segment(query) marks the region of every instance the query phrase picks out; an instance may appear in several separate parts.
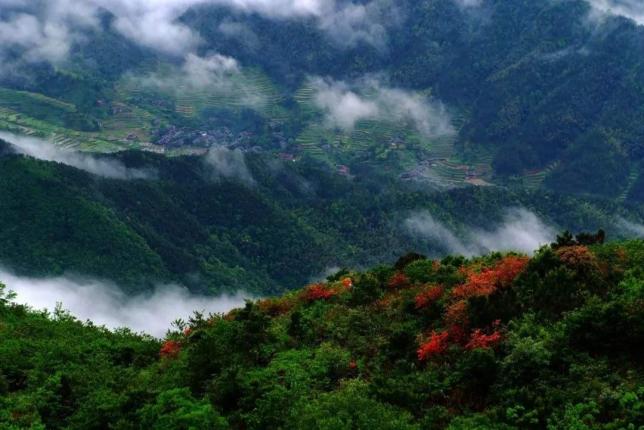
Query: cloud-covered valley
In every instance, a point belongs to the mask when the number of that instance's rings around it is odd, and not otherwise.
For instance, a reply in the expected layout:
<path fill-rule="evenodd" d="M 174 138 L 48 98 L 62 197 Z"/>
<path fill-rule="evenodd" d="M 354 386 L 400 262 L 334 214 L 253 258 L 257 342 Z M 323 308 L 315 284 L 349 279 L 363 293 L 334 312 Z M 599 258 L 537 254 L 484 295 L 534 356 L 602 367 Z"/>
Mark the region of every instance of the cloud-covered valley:
<path fill-rule="evenodd" d="M 7 141 L 15 148 L 16 152 L 41 160 L 55 162 L 67 165 L 100 176 L 113 179 L 120 179 L 124 180 L 133 179 L 149 179 L 156 176 L 156 172 L 146 169 L 137 169 L 129 168 L 119 161 L 111 159 L 103 158 L 90 154 L 73 151 L 59 147 L 47 140 L 26 136 L 21 136 L 10 133 L 0 131 L 0 139 Z"/>
<path fill-rule="evenodd" d="M 507 211 L 503 219 L 492 229 L 483 229 L 475 226 L 471 226 L 459 236 L 456 232 L 435 218 L 427 211 L 418 212 L 411 215 L 404 221 L 404 226 L 409 233 L 429 242 L 434 247 L 443 248 L 445 252 L 471 256 L 480 255 L 493 251 L 518 251 L 530 254 L 541 246 L 552 242 L 556 236 L 556 230 L 546 224 L 533 213 L 523 208 L 512 208 Z"/>
<path fill-rule="evenodd" d="M 207 313 L 222 313 L 244 305 L 245 299 L 250 297 L 241 292 L 236 294 L 211 297 L 193 295 L 187 289 L 174 285 L 159 286 L 152 292 L 135 296 L 128 296 L 116 286 L 109 283 L 92 280 L 64 277 L 41 279 L 34 279 L 17 276 L 5 270 L 0 270 L 0 281 L 17 294 L 15 302 L 28 305 L 35 309 L 54 311 L 58 304 L 82 321 L 89 320 L 98 325 L 104 325 L 111 329 L 126 327 L 138 332 L 144 332 L 157 337 L 162 337 L 171 326 L 172 322 L 180 318 L 186 320 L 196 311 Z"/>

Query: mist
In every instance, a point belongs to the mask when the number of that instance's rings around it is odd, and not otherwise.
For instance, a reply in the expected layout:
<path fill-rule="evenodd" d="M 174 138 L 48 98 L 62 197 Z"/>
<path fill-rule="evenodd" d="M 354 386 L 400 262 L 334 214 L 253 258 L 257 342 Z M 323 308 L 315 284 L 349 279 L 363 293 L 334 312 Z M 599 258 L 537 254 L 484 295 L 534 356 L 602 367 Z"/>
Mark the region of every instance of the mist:
<path fill-rule="evenodd" d="M 353 129 L 359 120 L 374 120 L 400 122 L 410 122 L 424 137 L 432 137 L 449 135 L 454 133 L 450 118 L 444 106 L 440 102 L 429 99 L 421 94 L 397 88 L 391 88 L 383 84 L 378 78 L 365 78 L 353 84 L 316 77 L 310 81 L 315 90 L 314 103 L 324 112 L 326 123 L 329 127 L 336 127 L 349 131 Z"/>
<path fill-rule="evenodd" d="M 0 139 L 7 141 L 14 147 L 17 152 L 40 160 L 56 162 L 70 166 L 106 178 L 126 180 L 137 179 L 149 179 L 155 177 L 155 171 L 148 169 L 137 169 L 127 168 L 121 161 L 100 158 L 89 154 L 68 150 L 57 146 L 50 141 L 27 136 L 21 136 L 10 133 L 0 131 Z"/>
<path fill-rule="evenodd" d="M 644 238 L 644 225 L 630 221 L 624 218 L 620 217 L 617 220 L 617 226 L 626 236 L 640 238 Z"/>
<path fill-rule="evenodd" d="M 245 154 L 239 149 L 230 149 L 219 146 L 211 148 L 205 157 L 206 164 L 212 169 L 213 177 L 231 179 L 237 180 L 247 185 L 251 186 L 255 185 L 255 181 L 245 162 Z"/>
<path fill-rule="evenodd" d="M 163 337 L 170 328 L 173 321 L 180 318 L 186 320 L 196 311 L 207 313 L 224 313 L 234 308 L 243 307 L 246 299 L 251 297 L 241 292 L 233 295 L 224 295 L 213 297 L 193 295 L 187 289 L 174 285 L 158 286 L 153 292 L 132 297 L 125 294 L 115 285 L 95 280 L 83 280 L 64 277 L 41 279 L 19 277 L 0 269 L 0 281 L 17 294 L 14 302 L 27 305 L 38 310 L 47 310 L 53 312 L 59 302 L 62 308 L 81 321 L 89 320 L 98 325 L 103 325 L 110 329 L 114 329 L 126 327 L 136 332 L 143 332 L 156 337 Z"/>
<path fill-rule="evenodd" d="M 239 64 L 234 58 L 213 53 L 202 57 L 194 54 L 187 54 L 183 64 L 178 68 L 169 72 L 162 73 L 152 73 L 146 76 L 139 76 L 131 75 L 127 77 L 132 85 L 164 92 L 179 97 L 187 92 L 213 94 L 228 98 L 233 98 L 239 106 L 260 110 L 265 106 L 267 101 L 261 94 L 261 90 L 245 81 Z"/>
<path fill-rule="evenodd" d="M 436 219 L 428 212 L 424 211 L 413 214 L 404 221 L 404 227 L 410 234 L 419 236 L 428 241 L 430 245 L 444 249 L 447 253 L 463 255 L 468 257 L 486 254 L 491 251 L 516 251 L 531 254 L 540 247 L 551 242 L 556 236 L 556 230 L 546 224 L 533 213 L 523 208 L 513 208 L 508 210 L 497 226 L 490 230 L 471 225 L 459 236 L 451 229 Z"/>
<path fill-rule="evenodd" d="M 365 2 L 326 0 L 19 0 L 0 0 L 0 7 L 3 13 L 0 17 L 0 72 L 16 72 L 21 64 L 43 62 L 58 65 L 68 60 L 70 52 L 75 44 L 83 43 L 85 37 L 91 32 L 101 31 L 101 15 L 107 12 L 112 16 L 112 29 L 140 46 L 182 59 L 189 53 L 195 53 L 203 42 L 199 33 L 180 21 L 181 16 L 194 7 L 208 5 L 227 7 L 239 13 L 258 14 L 270 19 L 281 20 L 307 20 L 311 22 L 339 46 L 352 46 L 362 42 L 381 48 L 386 45 L 387 29 L 399 24 L 399 13 L 395 2 L 388 0 L 373 0 Z"/>
<path fill-rule="evenodd" d="M 585 0 L 592 6 L 594 18 L 600 18 L 607 15 L 620 16 L 630 19 L 637 23 L 639 25 L 644 25 L 644 2 L 641 0 Z"/>

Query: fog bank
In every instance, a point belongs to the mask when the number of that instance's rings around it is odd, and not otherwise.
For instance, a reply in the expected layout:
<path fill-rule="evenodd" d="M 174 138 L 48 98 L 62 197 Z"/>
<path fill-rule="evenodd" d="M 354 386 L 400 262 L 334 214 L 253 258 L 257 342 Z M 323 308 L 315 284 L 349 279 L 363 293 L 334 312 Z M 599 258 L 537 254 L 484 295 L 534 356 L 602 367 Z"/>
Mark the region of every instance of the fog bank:
<path fill-rule="evenodd" d="M 534 213 L 522 208 L 514 208 L 508 210 L 502 220 L 491 230 L 471 226 L 464 232 L 462 240 L 457 234 L 435 218 L 427 211 L 418 212 L 410 216 L 405 220 L 404 225 L 408 232 L 421 237 L 430 242 L 433 247 L 439 247 L 450 253 L 468 256 L 482 255 L 491 251 L 516 251 L 531 254 L 541 246 L 552 242 L 556 236 L 556 231 L 538 218 Z"/>
<path fill-rule="evenodd" d="M 353 129 L 358 121 L 365 120 L 372 120 L 408 123 L 417 129 L 424 137 L 432 137 L 449 135 L 454 133 L 450 117 L 442 103 L 430 99 L 419 93 L 403 89 L 389 87 L 378 79 L 373 77 L 367 77 L 352 83 L 316 77 L 309 80 L 315 92 L 313 98 L 314 104 L 324 112 L 327 125 L 331 127 L 337 127 L 349 131 Z"/>
<path fill-rule="evenodd" d="M 97 325 L 104 325 L 111 329 L 127 327 L 137 332 L 144 332 L 157 337 L 163 337 L 173 321 L 179 318 L 186 320 L 196 311 L 207 313 L 223 313 L 235 308 L 244 306 L 245 300 L 249 295 L 239 292 L 234 295 L 223 295 L 216 297 L 193 295 L 187 289 L 174 285 L 158 286 L 152 293 L 133 296 L 127 296 L 115 285 L 95 280 L 85 280 L 62 277 L 42 279 L 35 279 L 16 276 L 4 270 L 0 270 L 0 281 L 17 294 L 16 303 L 25 304 L 39 310 L 46 309 L 52 312 L 56 307 L 57 303 L 61 303 L 63 308 L 80 320 L 90 320 Z"/>
<path fill-rule="evenodd" d="M 149 179 L 155 177 L 155 172 L 147 169 L 136 169 L 128 168 L 120 161 L 101 158 L 94 155 L 68 150 L 57 146 L 52 142 L 42 139 L 26 136 L 21 136 L 6 132 L 0 131 L 0 139 L 10 142 L 17 152 L 40 160 L 56 162 L 80 169 L 93 174 L 104 177 L 114 179 Z"/>

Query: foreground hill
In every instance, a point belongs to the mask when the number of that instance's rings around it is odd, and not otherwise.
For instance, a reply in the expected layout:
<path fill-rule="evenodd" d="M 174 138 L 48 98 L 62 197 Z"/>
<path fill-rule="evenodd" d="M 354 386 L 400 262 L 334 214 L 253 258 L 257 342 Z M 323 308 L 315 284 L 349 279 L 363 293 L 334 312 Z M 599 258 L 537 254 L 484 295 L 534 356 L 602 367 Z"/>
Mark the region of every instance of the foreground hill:
<path fill-rule="evenodd" d="M 494 254 L 470 260 L 455 256 L 434 262 L 412 254 L 400 259 L 394 267 L 382 267 L 363 273 L 344 272 L 282 297 L 258 301 L 224 315 L 196 315 L 187 323 L 177 322 L 177 329 L 162 342 L 123 331 L 114 333 L 75 320 L 61 311 L 49 316 L 9 303 L 6 294 L 0 303 L 0 428 L 141 429 L 255 429 L 278 428 L 311 429 L 637 429 L 644 425 L 644 375 L 641 358 L 644 351 L 644 241 L 585 246 L 569 238 L 561 238 L 558 245 L 541 248 L 534 257 Z"/>

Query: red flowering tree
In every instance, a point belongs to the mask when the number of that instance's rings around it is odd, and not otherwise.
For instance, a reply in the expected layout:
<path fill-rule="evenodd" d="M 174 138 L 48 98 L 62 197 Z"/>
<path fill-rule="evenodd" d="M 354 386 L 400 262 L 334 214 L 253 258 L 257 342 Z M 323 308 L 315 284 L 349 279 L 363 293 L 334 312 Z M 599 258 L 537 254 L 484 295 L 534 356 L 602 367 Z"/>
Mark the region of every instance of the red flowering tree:
<path fill-rule="evenodd" d="M 469 342 L 466 345 L 466 349 L 472 350 L 477 349 L 494 348 L 502 339 L 502 334 L 498 330 L 494 331 L 490 334 L 485 334 L 481 329 L 477 329 L 472 332 Z"/>
<path fill-rule="evenodd" d="M 447 325 L 458 325 L 463 326 L 467 325 L 468 321 L 468 308 L 467 301 L 463 300 L 458 301 L 453 303 L 447 308 L 445 313 L 444 320 Z"/>
<path fill-rule="evenodd" d="M 572 268 L 588 268 L 596 266 L 597 262 L 595 257 L 587 246 L 570 246 L 559 248 L 556 252 L 559 258 L 563 263 Z"/>
<path fill-rule="evenodd" d="M 398 272 L 392 276 L 389 280 L 388 285 L 391 288 L 401 288 L 409 285 L 409 280 L 407 276 L 403 273 L 402 272 Z"/>
<path fill-rule="evenodd" d="M 181 349 L 181 345 L 178 341 L 172 340 L 166 340 L 162 345 L 159 353 L 162 358 L 175 358 L 180 353 Z"/>
<path fill-rule="evenodd" d="M 353 286 L 353 282 L 351 278 L 345 278 L 341 280 L 343 287 L 347 289 L 351 288 Z"/>
<path fill-rule="evenodd" d="M 444 292 L 444 287 L 440 286 L 433 286 L 426 289 L 419 293 L 415 298 L 415 305 L 417 309 L 421 309 L 426 307 L 436 302 L 443 296 Z"/>
<path fill-rule="evenodd" d="M 437 332 L 433 331 L 429 338 L 426 342 L 422 343 L 417 351 L 418 359 L 421 361 L 425 361 L 437 355 L 444 353 L 447 349 L 449 345 L 449 334 L 447 331 L 441 332 Z"/>
<path fill-rule="evenodd" d="M 458 299 L 466 299 L 472 297 L 483 297 L 491 295 L 499 288 L 507 288 L 525 268 L 529 260 L 527 257 L 511 256 L 506 256 L 491 268 L 486 268 L 479 272 L 466 271 L 467 278 L 465 283 L 456 287 L 452 291 L 452 296 Z"/>
<path fill-rule="evenodd" d="M 311 302 L 319 300 L 326 300 L 337 295 L 337 292 L 323 284 L 313 284 L 305 289 L 303 296 L 304 300 Z"/>
<path fill-rule="evenodd" d="M 295 305 L 294 300 L 290 297 L 284 297 L 280 298 L 271 298 L 262 300 L 257 303 L 258 308 L 263 312 L 267 314 L 272 316 L 276 316 L 283 315 L 289 312 Z"/>

